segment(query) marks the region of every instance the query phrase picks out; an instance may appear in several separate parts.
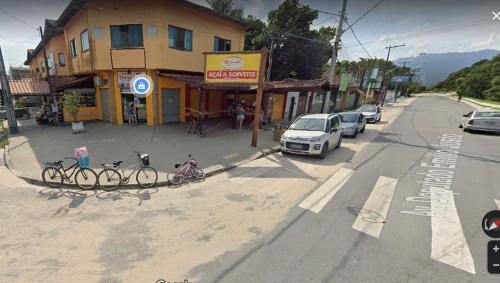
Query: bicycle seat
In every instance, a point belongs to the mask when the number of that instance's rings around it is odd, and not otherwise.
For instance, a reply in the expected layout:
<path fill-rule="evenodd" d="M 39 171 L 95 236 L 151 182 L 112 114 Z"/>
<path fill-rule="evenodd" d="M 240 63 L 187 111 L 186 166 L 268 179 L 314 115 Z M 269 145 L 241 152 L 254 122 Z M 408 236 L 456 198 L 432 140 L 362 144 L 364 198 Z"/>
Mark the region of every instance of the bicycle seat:
<path fill-rule="evenodd" d="M 124 162 L 122 161 L 114 161 L 113 164 L 115 167 L 118 166 L 119 166 Z"/>
<path fill-rule="evenodd" d="M 63 162 L 63 160 L 59 160 L 57 161 L 47 161 L 46 160 L 45 165 L 52 166 L 58 166 L 62 164 Z"/>

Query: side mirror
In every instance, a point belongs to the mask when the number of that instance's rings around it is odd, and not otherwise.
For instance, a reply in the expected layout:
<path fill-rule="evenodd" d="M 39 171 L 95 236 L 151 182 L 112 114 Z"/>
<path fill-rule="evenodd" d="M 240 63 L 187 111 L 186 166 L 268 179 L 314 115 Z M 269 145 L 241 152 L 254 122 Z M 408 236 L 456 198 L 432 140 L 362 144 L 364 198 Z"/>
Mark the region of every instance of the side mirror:
<path fill-rule="evenodd" d="M 336 128 L 332 129 L 331 129 L 330 133 L 334 133 L 338 131 L 338 129 Z"/>

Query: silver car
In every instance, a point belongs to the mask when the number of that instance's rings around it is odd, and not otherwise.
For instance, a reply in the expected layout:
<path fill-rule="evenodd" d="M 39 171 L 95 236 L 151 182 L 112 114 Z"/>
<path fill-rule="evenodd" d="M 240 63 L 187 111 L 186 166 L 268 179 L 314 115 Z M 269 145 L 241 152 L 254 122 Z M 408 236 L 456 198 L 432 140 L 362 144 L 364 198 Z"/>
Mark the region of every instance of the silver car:
<path fill-rule="evenodd" d="M 377 105 L 365 104 L 358 108 L 356 111 L 362 113 L 366 119 L 368 123 L 376 123 L 380 121 L 382 116 L 381 107 Z"/>
<path fill-rule="evenodd" d="M 350 136 L 354 138 L 357 137 L 358 133 L 362 133 L 365 131 L 366 123 L 367 122 L 365 117 L 364 117 L 363 113 L 359 112 L 340 112 L 339 115 L 341 119 L 341 123 L 342 131 L 344 136 Z"/>
<path fill-rule="evenodd" d="M 463 128 L 463 132 L 472 131 L 483 131 L 500 133 L 500 111 L 488 110 L 482 110 L 478 111 L 472 111 L 466 114 L 464 114 L 459 128 Z"/>

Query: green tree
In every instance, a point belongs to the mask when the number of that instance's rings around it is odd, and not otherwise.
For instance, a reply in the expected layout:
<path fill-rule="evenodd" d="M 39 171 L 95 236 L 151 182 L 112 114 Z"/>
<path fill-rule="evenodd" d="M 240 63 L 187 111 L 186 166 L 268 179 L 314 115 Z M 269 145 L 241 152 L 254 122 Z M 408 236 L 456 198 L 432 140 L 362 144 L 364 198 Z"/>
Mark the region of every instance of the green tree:
<path fill-rule="evenodd" d="M 325 27 L 318 30 L 311 30 L 310 27 L 314 20 L 318 18 L 318 12 L 306 5 L 299 4 L 299 0 L 285 0 L 277 9 L 269 12 L 268 17 L 268 24 L 266 28 L 259 37 L 260 42 L 264 42 L 269 49 L 272 41 L 274 43 L 272 53 L 273 65 L 270 77 L 274 80 L 279 80 L 291 77 L 302 79 L 310 79 L 320 77 L 324 69 L 324 65 L 328 62 L 331 54 L 332 46 L 330 42 L 333 38 L 335 34 L 335 29 L 330 27 Z"/>
<path fill-rule="evenodd" d="M 251 15 L 250 15 L 244 20 L 248 26 L 245 35 L 245 50 L 259 50 L 266 46 L 266 37 L 264 33 L 267 27 L 265 23 L 261 20 Z"/>
<path fill-rule="evenodd" d="M 243 11 L 240 7 L 235 7 L 235 5 L 232 0 L 206 0 L 206 1 L 210 6 L 213 10 L 221 14 L 229 16 L 240 19 L 243 19 Z"/>
<path fill-rule="evenodd" d="M 81 106 L 81 95 L 77 92 L 71 92 L 73 93 L 68 93 L 64 95 L 63 106 L 66 111 L 71 114 L 74 119 L 75 122 L 78 122 L 78 115 L 79 109 Z"/>

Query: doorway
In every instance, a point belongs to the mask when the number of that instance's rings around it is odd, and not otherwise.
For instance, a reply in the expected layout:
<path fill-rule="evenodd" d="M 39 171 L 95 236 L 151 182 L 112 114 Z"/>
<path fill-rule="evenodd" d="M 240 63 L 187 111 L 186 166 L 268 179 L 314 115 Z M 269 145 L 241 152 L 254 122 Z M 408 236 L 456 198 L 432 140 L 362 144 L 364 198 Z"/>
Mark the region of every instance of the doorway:
<path fill-rule="evenodd" d="M 147 117 L 146 98 L 137 97 L 133 93 L 123 92 L 121 94 L 122 106 L 123 120 L 125 123 L 128 121 L 127 108 L 128 105 L 132 105 L 134 107 L 137 124 L 138 123 L 144 124 L 147 123 Z"/>
<path fill-rule="evenodd" d="M 291 97 L 289 108 L 288 115 L 288 120 L 291 121 L 292 121 L 293 117 L 293 113 L 295 102 L 295 97 Z"/>
<path fill-rule="evenodd" d="M 163 123 L 171 123 L 180 121 L 180 89 L 162 88 L 162 103 Z"/>

